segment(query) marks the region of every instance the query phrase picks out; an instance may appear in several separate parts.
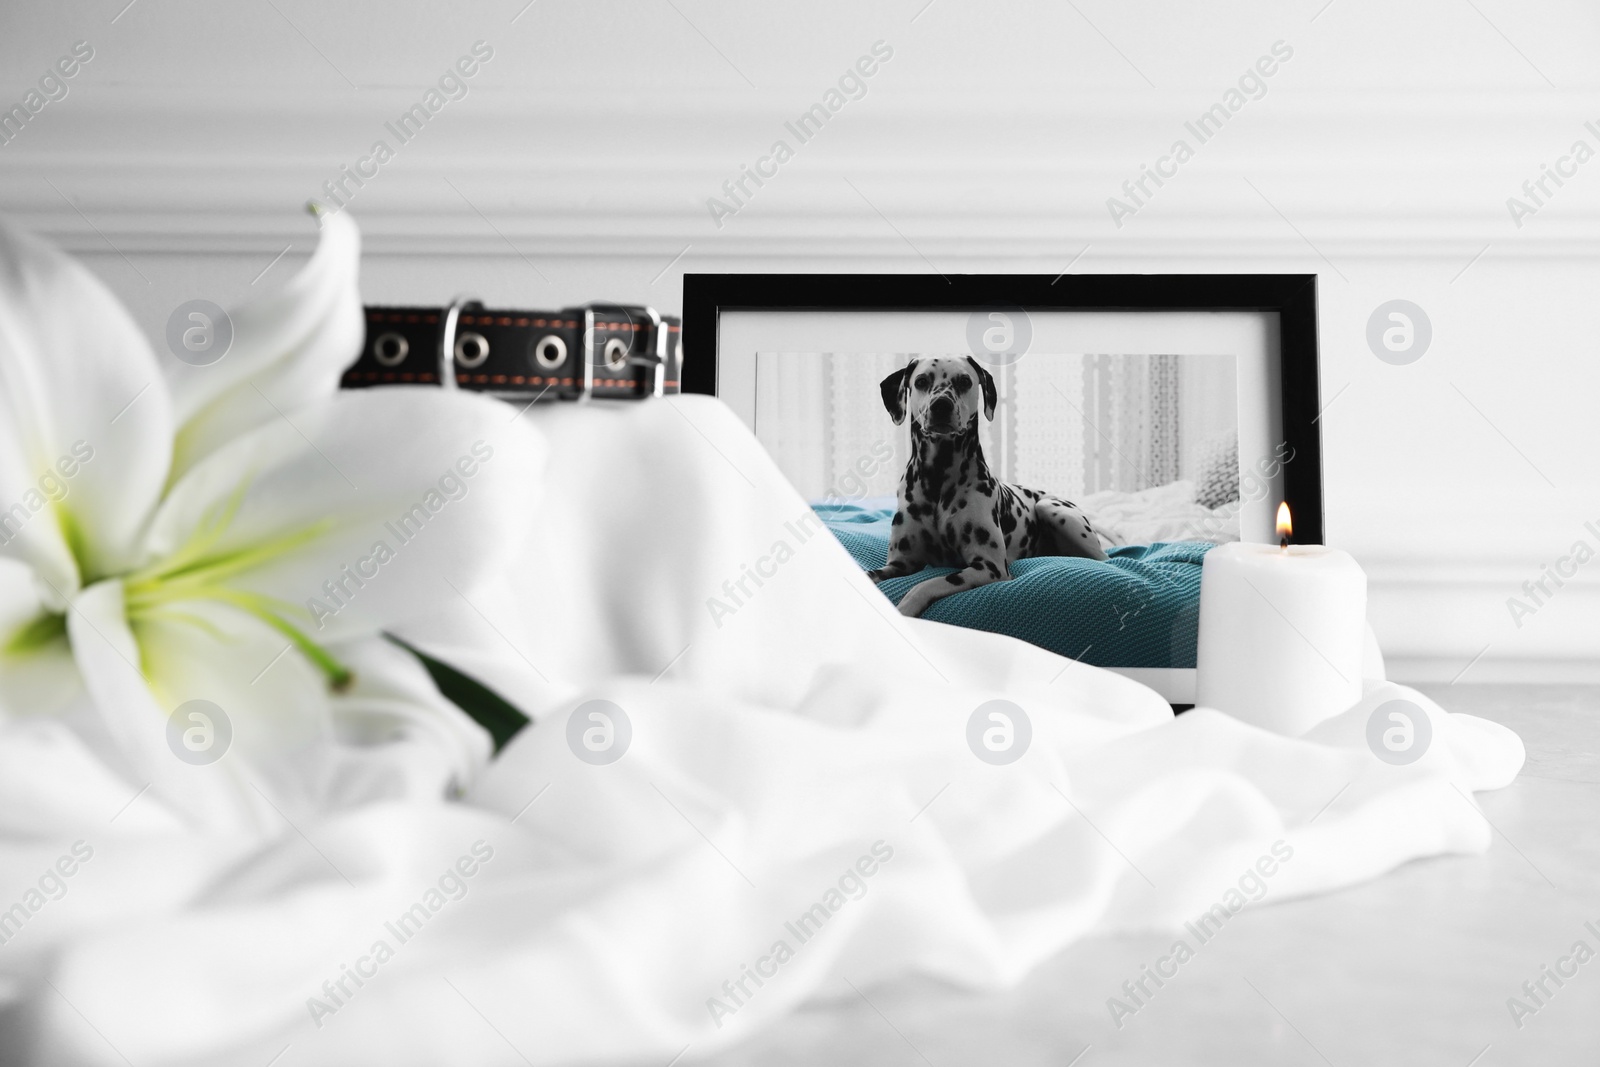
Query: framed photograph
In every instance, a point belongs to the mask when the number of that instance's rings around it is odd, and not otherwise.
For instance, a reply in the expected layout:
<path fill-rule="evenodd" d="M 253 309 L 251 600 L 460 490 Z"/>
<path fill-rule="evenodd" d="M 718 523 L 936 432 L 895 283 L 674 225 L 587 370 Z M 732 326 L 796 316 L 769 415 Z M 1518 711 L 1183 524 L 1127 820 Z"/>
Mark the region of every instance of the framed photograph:
<path fill-rule="evenodd" d="M 1322 543 L 1322 508 L 1315 275 L 686 275 L 684 301 L 684 391 L 719 395 L 746 423 L 880 590 L 909 615 L 1011 634 L 1083 661 L 1125 672 L 1159 688 L 1174 703 L 1191 703 L 1200 577 L 1205 551 L 1226 540 L 1278 543 L 1278 505 L 1287 504 L 1295 543 Z M 911 462 L 913 455 L 977 456 L 994 482 L 1014 490 L 1017 525 L 1002 532 L 1010 559 L 996 581 L 971 546 L 958 542 L 909 554 L 900 552 L 908 476 L 981 497 L 980 518 L 1001 488 L 975 493 L 975 459 Z M 932 438 L 962 442 L 955 453 L 932 451 Z M 940 578 L 957 591 L 913 588 Z"/>

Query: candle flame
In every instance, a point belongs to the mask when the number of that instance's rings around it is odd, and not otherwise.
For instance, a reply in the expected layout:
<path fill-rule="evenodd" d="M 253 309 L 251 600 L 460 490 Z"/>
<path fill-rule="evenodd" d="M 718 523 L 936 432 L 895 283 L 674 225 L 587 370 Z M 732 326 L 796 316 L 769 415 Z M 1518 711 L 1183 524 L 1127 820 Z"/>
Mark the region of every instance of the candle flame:
<path fill-rule="evenodd" d="M 1280 502 L 1276 517 L 1276 529 L 1281 545 L 1286 546 L 1293 531 L 1291 514 L 1287 502 Z"/>

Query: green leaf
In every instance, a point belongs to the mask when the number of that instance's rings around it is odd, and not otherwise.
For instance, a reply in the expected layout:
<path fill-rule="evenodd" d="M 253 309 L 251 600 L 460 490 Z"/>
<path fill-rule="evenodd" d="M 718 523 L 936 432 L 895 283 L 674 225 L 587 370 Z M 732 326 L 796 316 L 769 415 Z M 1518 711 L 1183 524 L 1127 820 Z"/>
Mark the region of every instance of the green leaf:
<path fill-rule="evenodd" d="M 425 654 L 392 634 L 384 634 L 390 641 L 412 653 L 426 668 L 441 693 L 491 734 L 496 755 L 524 727 L 530 723 L 529 718 L 495 692 L 476 680 L 448 665 Z"/>

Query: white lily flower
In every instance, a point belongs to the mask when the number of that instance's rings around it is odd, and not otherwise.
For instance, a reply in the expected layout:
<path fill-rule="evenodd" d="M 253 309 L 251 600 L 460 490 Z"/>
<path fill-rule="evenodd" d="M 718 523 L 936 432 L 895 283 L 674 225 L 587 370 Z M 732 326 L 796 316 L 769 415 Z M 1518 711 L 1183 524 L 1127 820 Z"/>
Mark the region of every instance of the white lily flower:
<path fill-rule="evenodd" d="M 301 813 L 383 796 L 441 794 L 464 785 L 490 752 L 486 733 L 440 695 L 417 660 L 380 634 L 464 597 L 507 565 L 529 519 L 541 443 L 506 404 L 454 391 L 405 387 L 337 394 L 338 377 L 360 346 L 359 235 L 342 213 L 324 220 L 319 250 L 283 293 L 233 314 L 234 342 L 225 359 L 203 368 L 156 357 L 125 310 L 89 272 L 39 241 L 0 230 L 0 731 L 23 724 L 37 738 L 41 719 L 123 779 L 192 823 L 228 829 L 277 830 Z M 201 719 L 172 713 L 197 699 L 222 710 Z"/>

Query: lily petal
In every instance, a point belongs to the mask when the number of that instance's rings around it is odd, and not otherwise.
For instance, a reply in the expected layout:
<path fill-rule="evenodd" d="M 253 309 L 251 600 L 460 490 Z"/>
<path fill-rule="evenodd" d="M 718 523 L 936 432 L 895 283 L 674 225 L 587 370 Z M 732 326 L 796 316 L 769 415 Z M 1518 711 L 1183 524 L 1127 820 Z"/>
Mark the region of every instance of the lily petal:
<path fill-rule="evenodd" d="M 89 587 L 75 598 L 66 622 L 74 654 L 95 709 L 114 747 L 115 772 L 144 788 L 174 811 L 201 825 L 259 833 L 277 824 L 267 794 L 252 786 L 250 775 L 227 753 L 214 763 L 200 765 L 180 759 L 167 739 L 171 708 L 162 707 L 143 676 L 139 644 L 125 617 L 122 582 L 113 579 Z"/>
<path fill-rule="evenodd" d="M 82 694 L 82 685 L 70 650 L 62 617 L 51 612 L 45 598 L 40 595 L 42 584 L 30 566 L 0 556 L 0 719 L 30 715 L 46 715 L 61 710 Z"/>
<path fill-rule="evenodd" d="M 347 212 L 323 217 L 318 247 L 307 263 L 280 292 L 229 311 L 234 339 L 226 357 L 211 365 L 196 367 L 174 360 L 166 361 L 179 425 L 172 480 L 222 443 L 308 402 L 325 399 L 336 391 L 341 373 L 359 354 L 364 328 L 358 281 L 360 234 Z"/>
<path fill-rule="evenodd" d="M 415 656 L 385 639 L 369 638 L 332 647 L 333 656 L 351 668 L 355 681 L 348 691 L 332 696 L 330 707 L 339 748 L 337 764 L 323 791 L 323 811 L 383 799 L 435 799 L 463 794 L 489 762 L 493 746 L 489 733 L 443 696 Z"/>
<path fill-rule="evenodd" d="M 439 799 L 465 791 L 488 761 L 492 742 L 485 731 L 444 698 L 413 655 L 377 637 L 334 646 L 331 652 L 352 669 L 355 680 L 346 693 L 330 694 L 320 674 L 275 632 L 255 619 L 214 603 L 184 604 L 181 613 L 124 626 L 117 582 L 105 582 L 77 597 L 68 624 L 99 728 L 79 731 L 109 737 L 110 744 L 95 744 L 114 779 L 135 783 L 122 797 L 149 786 L 139 805 L 208 829 L 258 837 L 286 833 L 325 812 L 386 799 Z M 204 729 L 197 749 L 185 748 L 182 731 L 198 726 Z"/>
<path fill-rule="evenodd" d="M 371 635 L 446 603 L 501 575 L 532 519 L 543 441 L 511 407 L 487 397 L 428 389 L 388 388 L 349 394 L 301 408 L 245 435 L 206 457 L 173 486 L 152 524 L 145 567 L 129 577 L 130 610 L 136 617 L 145 605 L 196 597 L 224 600 L 264 618 L 272 616 L 316 645 Z M 315 651 L 301 642 L 299 652 L 314 657 Z"/>
<path fill-rule="evenodd" d="M 28 562 L 55 596 L 57 611 L 79 589 L 96 577 L 114 573 L 133 556 L 138 538 L 166 479 L 170 460 L 173 422 L 168 391 L 150 347 L 125 309 L 92 273 L 43 242 L 0 226 L 0 554 Z"/>
<path fill-rule="evenodd" d="M 464 790 L 488 761 L 492 743 L 487 733 L 441 695 L 416 657 L 385 640 L 374 636 L 332 646 L 326 651 L 351 673 L 352 683 L 342 692 L 330 693 L 323 677 L 279 632 L 222 604 L 202 602 L 177 606 L 172 616 L 135 626 L 147 681 L 159 707 L 171 711 L 194 699 L 208 700 L 227 721 L 228 750 L 217 763 L 271 802 L 278 830 L 335 809 L 386 799 L 441 799 Z"/>
<path fill-rule="evenodd" d="M 164 717 L 193 699 L 213 703 L 227 719 L 227 746 L 245 762 L 256 764 L 258 769 L 246 778 L 259 784 L 272 780 L 271 794 L 312 794 L 319 771 L 314 756 L 332 738 L 326 681 L 316 667 L 294 653 L 293 644 L 261 620 L 213 600 L 176 604 L 135 621 L 131 628 L 139 646 L 141 672 Z M 162 755 L 173 756 L 168 741 Z M 105 709 L 104 715 L 116 715 L 118 709 Z"/>

